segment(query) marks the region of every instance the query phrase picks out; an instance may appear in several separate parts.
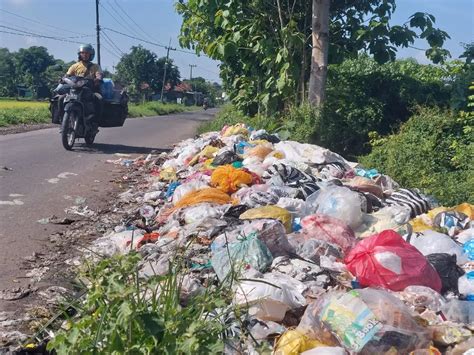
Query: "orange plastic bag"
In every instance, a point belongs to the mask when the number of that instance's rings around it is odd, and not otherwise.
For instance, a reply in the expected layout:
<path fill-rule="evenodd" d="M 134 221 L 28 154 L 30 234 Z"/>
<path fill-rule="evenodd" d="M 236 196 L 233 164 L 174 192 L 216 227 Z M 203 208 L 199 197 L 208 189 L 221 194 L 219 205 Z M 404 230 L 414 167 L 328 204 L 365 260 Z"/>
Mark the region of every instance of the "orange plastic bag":
<path fill-rule="evenodd" d="M 200 190 L 199 190 L 188 193 L 175 204 L 175 208 L 179 208 L 186 207 L 205 202 L 220 204 L 224 204 L 231 203 L 231 197 L 227 194 L 220 190 L 215 188 L 205 188 Z"/>
<path fill-rule="evenodd" d="M 228 193 L 232 193 L 238 190 L 241 185 L 250 185 L 252 182 L 252 175 L 249 173 L 241 169 L 237 169 L 230 165 L 224 165 L 219 167 L 212 173 L 211 178 L 211 185 L 216 187 L 224 192 Z"/>

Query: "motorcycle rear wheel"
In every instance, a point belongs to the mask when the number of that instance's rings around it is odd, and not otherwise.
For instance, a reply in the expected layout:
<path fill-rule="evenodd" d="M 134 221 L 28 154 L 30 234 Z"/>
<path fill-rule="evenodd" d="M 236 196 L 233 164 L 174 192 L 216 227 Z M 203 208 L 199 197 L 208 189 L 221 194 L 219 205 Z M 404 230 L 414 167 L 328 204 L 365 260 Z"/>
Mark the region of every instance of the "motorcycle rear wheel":
<path fill-rule="evenodd" d="M 63 147 L 67 150 L 72 150 L 75 142 L 76 137 L 77 119 L 78 121 L 77 113 L 73 111 L 65 112 L 62 122 L 61 131 L 61 135 Z"/>
<path fill-rule="evenodd" d="M 84 137 L 87 146 L 91 146 L 94 142 L 96 134 L 92 133 L 88 133 L 87 135 L 86 133 L 85 139 Z"/>

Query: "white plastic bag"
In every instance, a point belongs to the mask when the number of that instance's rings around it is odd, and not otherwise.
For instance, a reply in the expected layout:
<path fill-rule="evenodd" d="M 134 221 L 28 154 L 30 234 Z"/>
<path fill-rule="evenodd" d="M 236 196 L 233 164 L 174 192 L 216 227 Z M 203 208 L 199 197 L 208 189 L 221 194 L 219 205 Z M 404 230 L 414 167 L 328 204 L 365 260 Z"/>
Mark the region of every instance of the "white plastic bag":
<path fill-rule="evenodd" d="M 316 192 L 308 197 L 306 201 L 306 215 L 317 213 L 331 216 L 342 220 L 354 230 L 362 224 L 363 220 L 363 215 L 361 201 L 358 194 L 345 187 L 331 186 Z"/>
<path fill-rule="evenodd" d="M 468 261 L 468 257 L 463 251 L 462 246 L 459 245 L 452 239 L 447 235 L 430 230 L 427 230 L 416 234 L 411 236 L 410 240 L 410 244 L 414 246 L 425 256 L 430 254 L 439 253 L 455 254 L 457 258 L 457 264 L 462 265 Z"/>
<path fill-rule="evenodd" d="M 306 301 L 302 294 L 305 288 L 304 284 L 290 277 L 280 273 L 275 272 L 266 274 L 262 279 L 248 280 L 243 281 L 236 286 L 234 301 L 234 305 L 246 305 L 250 306 L 249 313 L 252 316 L 265 321 L 282 321 L 287 310 L 298 308 L 306 305 Z"/>

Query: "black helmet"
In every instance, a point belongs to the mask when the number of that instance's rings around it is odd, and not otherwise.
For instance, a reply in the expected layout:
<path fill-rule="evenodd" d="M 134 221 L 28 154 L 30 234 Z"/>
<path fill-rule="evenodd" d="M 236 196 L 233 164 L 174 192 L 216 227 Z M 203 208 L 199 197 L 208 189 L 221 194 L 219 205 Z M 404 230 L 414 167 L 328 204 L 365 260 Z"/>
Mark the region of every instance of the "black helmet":
<path fill-rule="evenodd" d="M 78 57 L 80 61 L 80 52 L 86 52 L 90 53 L 90 57 L 89 60 L 91 61 L 93 60 L 95 55 L 95 51 L 92 45 L 90 44 L 82 44 L 79 46 L 78 53 Z"/>

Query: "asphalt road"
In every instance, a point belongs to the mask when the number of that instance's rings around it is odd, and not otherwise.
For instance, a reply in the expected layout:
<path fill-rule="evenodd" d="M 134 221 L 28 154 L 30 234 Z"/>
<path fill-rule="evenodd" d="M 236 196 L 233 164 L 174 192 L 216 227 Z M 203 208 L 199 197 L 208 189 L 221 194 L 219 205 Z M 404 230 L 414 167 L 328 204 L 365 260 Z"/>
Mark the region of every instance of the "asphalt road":
<path fill-rule="evenodd" d="M 0 290 L 21 285 L 25 272 L 21 267 L 22 258 L 36 252 L 40 253 L 50 234 L 59 226 L 47 224 L 43 225 L 36 221 L 53 215 L 64 216 L 64 209 L 71 206 L 76 198 L 81 197 L 86 198 L 87 203 L 93 204 L 99 199 L 105 197 L 110 185 L 110 180 L 116 166 L 105 162 L 110 159 L 115 160 L 119 158 L 120 153 L 135 156 L 149 153 L 153 150 L 167 149 L 173 144 L 196 134 L 196 129 L 202 121 L 212 119 L 215 110 L 210 110 L 139 119 L 128 119 L 122 128 L 102 128 L 96 138 L 96 142 L 92 148 L 88 148 L 81 142 L 71 153 L 62 147 L 58 128 L 46 129 L 23 133 L 0 136 Z"/>

